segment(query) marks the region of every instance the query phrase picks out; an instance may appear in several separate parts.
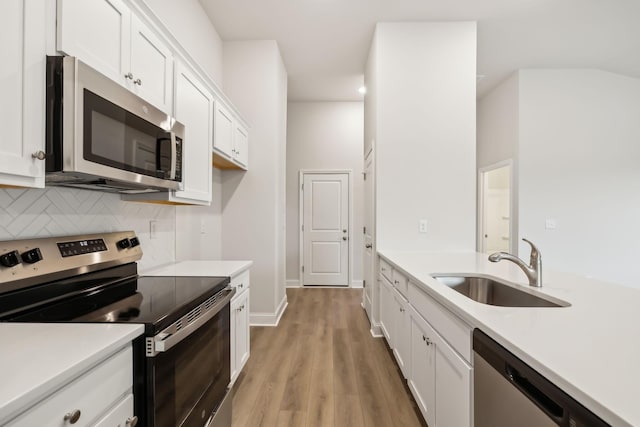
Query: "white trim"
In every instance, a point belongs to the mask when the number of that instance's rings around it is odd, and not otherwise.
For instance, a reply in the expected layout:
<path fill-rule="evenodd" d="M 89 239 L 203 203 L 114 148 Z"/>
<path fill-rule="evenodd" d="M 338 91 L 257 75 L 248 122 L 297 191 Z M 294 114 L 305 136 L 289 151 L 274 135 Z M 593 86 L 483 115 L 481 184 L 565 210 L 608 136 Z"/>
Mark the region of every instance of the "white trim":
<path fill-rule="evenodd" d="M 353 181 L 353 170 L 349 169 L 299 169 L 299 176 L 298 188 L 299 196 L 299 225 L 298 229 L 299 237 L 299 261 L 298 265 L 299 283 L 299 287 L 304 287 L 304 275 L 302 272 L 302 268 L 304 260 L 304 233 L 301 228 L 304 218 L 304 205 L 302 185 L 304 182 L 304 174 L 347 174 L 348 178 L 348 189 L 349 193 L 348 210 L 349 233 L 348 246 L 348 267 L 347 288 L 354 287 L 351 279 L 353 270 L 354 254 L 353 236 L 355 232 L 354 227 L 353 201 L 354 197 Z M 348 283 L 352 283 L 351 287 Z"/>
<path fill-rule="evenodd" d="M 497 169 L 509 166 L 509 234 L 509 252 L 513 254 L 517 255 L 518 240 L 516 236 L 517 232 L 514 215 L 515 211 L 514 206 L 514 168 L 512 159 L 507 159 L 484 167 L 478 168 L 477 189 L 477 235 L 476 250 L 479 252 L 484 252 L 484 240 L 483 236 L 484 228 L 484 196 L 486 184 L 485 181 L 485 173 Z"/>
<path fill-rule="evenodd" d="M 352 280 L 351 284 L 351 288 L 363 288 L 363 280 Z"/>
<path fill-rule="evenodd" d="M 301 287 L 299 279 L 287 279 L 286 282 L 286 288 L 299 288 Z"/>
<path fill-rule="evenodd" d="M 375 338 L 380 338 L 384 337 L 380 324 L 372 324 L 370 330 L 370 334 Z"/>
<path fill-rule="evenodd" d="M 250 313 L 250 326 L 269 326 L 273 327 L 278 326 L 280 320 L 286 309 L 288 305 L 287 297 L 285 295 L 279 305 L 275 313 Z"/>

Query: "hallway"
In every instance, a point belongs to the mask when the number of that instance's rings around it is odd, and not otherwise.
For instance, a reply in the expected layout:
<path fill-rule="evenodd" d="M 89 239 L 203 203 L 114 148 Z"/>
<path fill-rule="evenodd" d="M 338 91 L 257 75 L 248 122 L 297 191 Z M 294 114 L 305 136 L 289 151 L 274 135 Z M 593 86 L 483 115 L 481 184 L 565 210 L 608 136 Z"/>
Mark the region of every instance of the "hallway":
<path fill-rule="evenodd" d="M 370 335 L 368 318 L 360 305 L 362 289 L 315 288 L 307 289 L 287 289 L 289 305 L 278 327 L 251 327 L 251 357 L 234 386 L 233 409 L 233 427 L 280 426 L 354 426 L 419 426 L 424 425 L 400 372 L 383 339 L 375 339 Z"/>

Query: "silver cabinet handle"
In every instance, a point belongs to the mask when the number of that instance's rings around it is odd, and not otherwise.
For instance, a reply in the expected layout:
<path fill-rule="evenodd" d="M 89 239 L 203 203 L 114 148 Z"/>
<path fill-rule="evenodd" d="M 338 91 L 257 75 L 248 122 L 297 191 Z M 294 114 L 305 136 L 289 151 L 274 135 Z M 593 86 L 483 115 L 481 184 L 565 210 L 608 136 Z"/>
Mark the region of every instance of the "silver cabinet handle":
<path fill-rule="evenodd" d="M 78 409 L 75 410 L 66 414 L 65 415 L 63 419 L 71 424 L 74 424 L 80 419 L 81 415 L 81 411 Z"/>
<path fill-rule="evenodd" d="M 127 79 L 133 80 L 133 74 L 130 72 L 126 74 L 123 76 Z"/>
<path fill-rule="evenodd" d="M 134 81 L 133 83 L 141 86 L 142 84 L 142 82 L 140 78 L 139 78 L 135 80 Z"/>
<path fill-rule="evenodd" d="M 136 416 L 131 417 L 127 418 L 126 422 L 126 426 L 132 427 L 136 427 L 138 423 L 138 417 Z"/>
<path fill-rule="evenodd" d="M 32 158 L 39 160 L 45 160 L 46 154 L 44 151 L 40 150 L 32 154 Z"/>

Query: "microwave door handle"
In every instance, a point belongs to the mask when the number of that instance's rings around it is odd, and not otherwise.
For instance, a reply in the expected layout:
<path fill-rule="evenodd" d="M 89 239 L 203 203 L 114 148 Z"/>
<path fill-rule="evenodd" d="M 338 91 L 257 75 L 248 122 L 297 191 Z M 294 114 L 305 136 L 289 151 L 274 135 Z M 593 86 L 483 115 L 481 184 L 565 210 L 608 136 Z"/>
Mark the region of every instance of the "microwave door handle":
<path fill-rule="evenodd" d="M 171 180 L 175 180 L 176 175 L 177 159 L 177 144 L 175 132 L 170 132 L 171 144 L 171 161 L 170 178 Z"/>

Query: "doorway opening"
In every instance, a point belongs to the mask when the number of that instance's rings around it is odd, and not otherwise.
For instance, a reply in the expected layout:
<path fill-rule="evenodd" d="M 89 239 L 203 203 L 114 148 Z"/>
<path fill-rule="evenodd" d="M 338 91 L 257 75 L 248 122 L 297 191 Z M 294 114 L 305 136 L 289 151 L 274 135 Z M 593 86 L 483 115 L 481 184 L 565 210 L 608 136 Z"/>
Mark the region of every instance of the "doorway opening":
<path fill-rule="evenodd" d="M 514 253 L 512 230 L 512 161 L 508 160 L 491 166 L 479 169 L 478 185 L 479 189 L 478 226 L 479 231 L 478 242 L 478 250 L 483 253 L 504 252 Z"/>
<path fill-rule="evenodd" d="M 300 262 L 301 286 L 341 286 L 348 287 L 350 283 L 352 248 L 350 236 L 352 227 L 352 186 L 351 171 L 300 171 Z"/>

